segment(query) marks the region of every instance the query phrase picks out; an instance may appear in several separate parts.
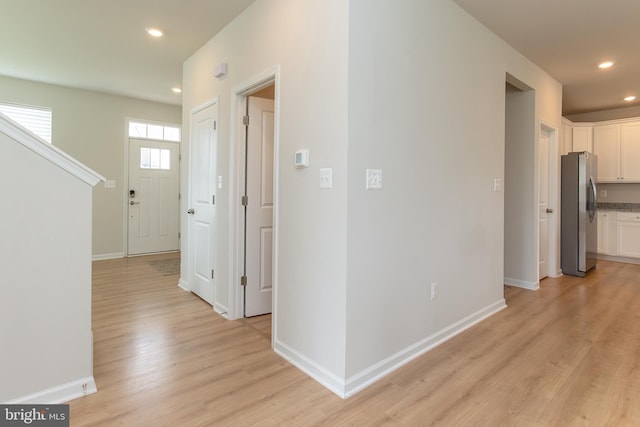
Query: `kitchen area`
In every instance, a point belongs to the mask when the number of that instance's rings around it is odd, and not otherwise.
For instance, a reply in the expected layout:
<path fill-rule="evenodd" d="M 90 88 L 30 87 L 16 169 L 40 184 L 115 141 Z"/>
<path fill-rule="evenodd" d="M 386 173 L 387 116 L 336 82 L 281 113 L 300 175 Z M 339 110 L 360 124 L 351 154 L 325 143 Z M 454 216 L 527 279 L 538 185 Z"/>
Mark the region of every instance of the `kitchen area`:
<path fill-rule="evenodd" d="M 597 241 L 596 258 L 606 260 L 640 264 L 640 117 L 605 120 L 597 121 L 598 115 L 590 114 L 587 118 L 593 121 L 574 121 L 563 118 L 564 153 L 586 151 L 597 155 Z"/>

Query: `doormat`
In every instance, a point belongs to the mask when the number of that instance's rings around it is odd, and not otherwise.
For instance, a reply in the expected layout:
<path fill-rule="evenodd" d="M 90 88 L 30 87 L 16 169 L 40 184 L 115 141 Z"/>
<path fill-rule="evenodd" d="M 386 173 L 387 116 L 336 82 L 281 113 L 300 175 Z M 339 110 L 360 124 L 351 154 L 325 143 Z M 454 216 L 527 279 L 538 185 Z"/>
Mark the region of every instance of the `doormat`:
<path fill-rule="evenodd" d="M 175 275 L 180 273 L 180 258 L 173 258 L 175 259 L 160 260 L 152 261 L 148 261 L 148 264 L 163 276 L 171 275 Z"/>

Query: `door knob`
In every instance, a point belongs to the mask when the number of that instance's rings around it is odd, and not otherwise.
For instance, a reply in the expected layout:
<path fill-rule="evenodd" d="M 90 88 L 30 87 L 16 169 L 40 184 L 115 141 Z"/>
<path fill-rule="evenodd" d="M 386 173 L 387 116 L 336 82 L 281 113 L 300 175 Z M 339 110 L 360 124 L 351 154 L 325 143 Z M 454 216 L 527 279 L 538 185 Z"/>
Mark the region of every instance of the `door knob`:
<path fill-rule="evenodd" d="M 191 214 L 191 215 L 195 214 L 195 210 L 192 208 L 188 210 L 187 213 L 187 214 Z"/>
<path fill-rule="evenodd" d="M 553 209 L 549 208 L 547 208 L 546 211 L 546 213 L 551 214 L 549 213 L 553 213 Z"/>
<path fill-rule="evenodd" d="M 136 202 L 132 200 L 128 203 L 133 206 L 134 205 L 138 204 L 141 202 Z"/>

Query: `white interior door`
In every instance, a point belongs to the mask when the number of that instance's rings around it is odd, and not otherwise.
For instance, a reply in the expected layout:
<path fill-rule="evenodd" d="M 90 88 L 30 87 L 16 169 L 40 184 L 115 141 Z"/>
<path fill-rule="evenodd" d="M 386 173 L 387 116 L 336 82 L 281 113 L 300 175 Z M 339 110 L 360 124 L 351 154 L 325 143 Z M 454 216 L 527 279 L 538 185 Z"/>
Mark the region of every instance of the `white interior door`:
<path fill-rule="evenodd" d="M 245 241 L 246 259 L 245 316 L 248 317 L 263 314 L 270 313 L 272 309 L 272 294 L 273 276 L 272 272 L 273 248 L 273 203 L 274 129 L 274 101 L 255 97 L 248 97 L 249 121 L 247 146 L 246 193 L 248 200 L 246 211 L 246 237 Z"/>
<path fill-rule="evenodd" d="M 190 290 L 212 305 L 215 305 L 215 283 L 216 218 L 215 199 L 216 193 L 217 135 L 217 127 L 218 107 L 216 103 L 192 114 L 191 123 L 190 167 L 191 171 L 191 187 L 189 215 L 190 219 L 189 227 L 190 233 L 190 250 L 188 262 L 189 268 L 189 284 Z"/>
<path fill-rule="evenodd" d="M 129 191 L 128 212 L 128 255 L 134 255 L 158 252 L 174 251 L 179 249 L 179 144 L 174 143 L 146 140 L 130 139 L 129 144 Z"/>
<path fill-rule="evenodd" d="M 539 160 L 540 164 L 539 169 L 539 278 L 540 280 L 548 276 L 549 266 L 548 256 L 549 254 L 549 217 L 550 213 L 549 204 L 549 137 L 546 133 L 542 133 L 540 138 L 539 151 Z"/>

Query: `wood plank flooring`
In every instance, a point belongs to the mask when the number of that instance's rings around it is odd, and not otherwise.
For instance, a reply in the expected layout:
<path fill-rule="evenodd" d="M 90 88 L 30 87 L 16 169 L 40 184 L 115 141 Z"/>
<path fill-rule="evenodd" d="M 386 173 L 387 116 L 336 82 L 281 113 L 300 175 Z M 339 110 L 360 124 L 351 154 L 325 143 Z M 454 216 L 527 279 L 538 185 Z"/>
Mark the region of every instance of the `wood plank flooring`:
<path fill-rule="evenodd" d="M 567 277 L 544 280 L 538 292 L 506 287 L 507 308 L 391 374 L 346 401 L 339 398 L 270 351 L 269 317 L 228 321 L 215 314 L 207 303 L 176 287 L 178 276 L 160 276 L 145 261 L 177 255 L 163 255 L 94 262 L 93 294 L 94 374 L 99 392 L 70 402 L 71 426 L 429 426 L 640 426 L 640 266 L 602 261 L 586 279 Z"/>

